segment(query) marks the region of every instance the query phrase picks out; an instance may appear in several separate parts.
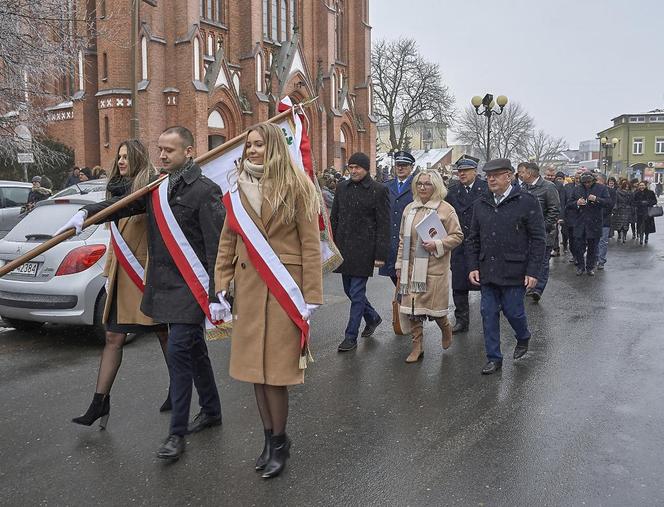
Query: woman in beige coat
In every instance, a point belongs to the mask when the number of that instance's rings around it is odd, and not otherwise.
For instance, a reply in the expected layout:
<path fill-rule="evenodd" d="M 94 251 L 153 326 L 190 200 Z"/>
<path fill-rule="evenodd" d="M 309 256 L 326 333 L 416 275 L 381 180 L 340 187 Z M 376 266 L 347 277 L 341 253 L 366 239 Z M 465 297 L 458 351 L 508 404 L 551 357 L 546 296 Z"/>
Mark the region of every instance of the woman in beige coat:
<path fill-rule="evenodd" d="M 222 230 L 215 270 L 215 288 L 221 300 L 230 290 L 230 283 L 234 281 L 233 321 L 230 366 L 230 375 L 237 380 L 253 383 L 258 407 L 265 433 L 265 446 L 254 467 L 266 478 L 277 476 L 284 468 L 291 443 L 285 432 L 288 413 L 288 386 L 304 382 L 304 372 L 301 366 L 300 331 L 282 308 L 252 264 L 244 240 L 230 227 L 230 221 L 226 220 Z M 238 192 L 243 206 L 299 287 L 307 305 L 307 320 L 312 311 L 322 303 L 322 273 L 318 219 L 319 202 L 314 185 L 305 173 L 293 165 L 281 129 L 271 124 L 260 124 L 249 130 L 237 177 L 237 187 L 231 192 Z"/>
<path fill-rule="evenodd" d="M 418 362 L 423 356 L 423 324 L 425 320 L 434 320 L 442 332 L 442 346 L 445 350 L 451 345 L 452 337 L 451 325 L 448 319 L 450 263 L 451 251 L 463 241 L 463 234 L 454 208 L 445 201 L 447 190 L 438 171 L 426 169 L 419 172 L 412 181 L 414 201 L 405 208 L 401 221 L 400 242 L 396 264 L 396 270 L 400 283 L 399 291 L 401 296 L 400 313 L 409 321 L 412 335 L 412 351 L 406 359 L 407 363 Z M 430 228 L 429 235 L 434 237 L 423 241 L 415 228 L 426 217 L 432 213 L 436 214 L 446 233 L 442 238 L 436 238 L 435 228 Z"/>
<path fill-rule="evenodd" d="M 142 292 L 135 284 L 118 261 L 109 242 L 104 275 L 108 277 L 106 285 L 107 295 L 103 318 L 106 329 L 106 342 L 102 353 L 95 392 L 92 403 L 84 415 L 73 419 L 74 423 L 90 426 L 101 417 L 100 427 L 104 429 L 110 412 L 110 391 L 122 360 L 123 347 L 128 334 L 155 331 L 159 337 L 162 350 L 166 358 L 167 334 L 165 326 L 158 326 L 140 311 Z M 107 197 L 120 196 L 144 187 L 156 172 L 149 159 L 148 151 L 139 140 L 126 140 L 119 145 L 117 155 L 107 186 Z M 140 264 L 145 268 L 147 261 L 147 243 L 145 214 L 122 219 L 116 224 L 122 237 Z M 159 410 L 165 411 L 170 409 L 170 396 Z"/>

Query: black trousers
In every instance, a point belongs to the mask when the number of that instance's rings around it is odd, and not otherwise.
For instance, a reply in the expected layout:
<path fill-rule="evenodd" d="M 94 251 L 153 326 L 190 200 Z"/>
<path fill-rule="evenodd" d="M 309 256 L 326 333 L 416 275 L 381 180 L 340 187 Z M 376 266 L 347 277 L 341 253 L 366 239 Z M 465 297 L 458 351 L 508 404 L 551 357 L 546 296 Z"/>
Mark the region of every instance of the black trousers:
<path fill-rule="evenodd" d="M 453 290 L 453 299 L 455 306 L 455 313 L 456 323 L 461 325 L 468 326 L 469 322 L 469 290 Z"/>
<path fill-rule="evenodd" d="M 587 271 L 594 269 L 597 261 L 597 250 L 599 242 L 599 238 L 589 238 L 585 234 L 581 237 L 578 236 L 574 238 L 576 253 L 574 254 L 577 268 L 581 268 Z"/>
<path fill-rule="evenodd" d="M 204 337 L 204 329 L 202 324 L 170 324 L 168 340 L 168 363 L 170 378 L 170 391 L 172 406 L 170 434 L 184 436 L 188 426 L 193 383 L 197 390 L 202 411 L 213 417 L 221 415 L 221 404 Z"/>

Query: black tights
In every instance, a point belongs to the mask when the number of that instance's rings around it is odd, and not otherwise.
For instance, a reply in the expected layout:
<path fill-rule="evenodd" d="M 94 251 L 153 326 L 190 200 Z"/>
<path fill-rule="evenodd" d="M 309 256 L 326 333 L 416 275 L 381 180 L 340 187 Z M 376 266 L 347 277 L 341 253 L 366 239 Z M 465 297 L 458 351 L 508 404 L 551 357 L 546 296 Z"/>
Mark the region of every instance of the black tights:
<path fill-rule="evenodd" d="M 96 389 L 96 393 L 109 394 L 122 361 L 123 350 L 126 340 L 126 334 L 106 331 L 106 342 L 101 357 Z M 167 363 L 167 344 L 168 334 L 166 330 L 156 331 L 164 357 Z"/>
<path fill-rule="evenodd" d="M 260 416 L 265 430 L 272 430 L 274 435 L 281 435 L 285 433 L 288 415 L 288 391 L 287 386 L 275 386 L 264 384 L 254 384 L 255 395 Z"/>

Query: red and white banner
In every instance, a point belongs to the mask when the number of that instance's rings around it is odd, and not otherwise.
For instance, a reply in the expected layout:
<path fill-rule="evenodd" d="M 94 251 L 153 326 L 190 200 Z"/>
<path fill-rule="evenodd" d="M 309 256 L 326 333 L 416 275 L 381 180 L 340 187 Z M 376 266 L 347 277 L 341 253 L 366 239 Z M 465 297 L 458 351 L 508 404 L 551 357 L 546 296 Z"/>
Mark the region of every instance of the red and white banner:
<path fill-rule="evenodd" d="M 143 267 L 137 259 L 113 221 L 110 225 L 111 239 L 111 244 L 116 258 L 118 262 L 128 275 L 132 281 L 141 292 L 145 290 L 144 277 L 145 273 Z"/>

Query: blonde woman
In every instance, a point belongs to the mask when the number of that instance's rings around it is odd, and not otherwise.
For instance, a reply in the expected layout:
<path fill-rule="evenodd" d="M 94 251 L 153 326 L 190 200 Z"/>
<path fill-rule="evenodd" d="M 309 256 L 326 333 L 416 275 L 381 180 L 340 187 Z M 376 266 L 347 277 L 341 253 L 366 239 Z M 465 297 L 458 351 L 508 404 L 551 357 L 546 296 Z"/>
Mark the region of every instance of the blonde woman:
<path fill-rule="evenodd" d="M 107 298 L 104 310 L 103 321 L 106 327 L 106 342 L 102 353 L 95 392 L 92 402 L 84 415 L 73 419 L 74 423 L 90 426 L 99 418 L 101 428 L 104 429 L 110 412 L 110 391 L 120 366 L 127 334 L 153 331 L 157 333 L 165 357 L 166 357 L 167 333 L 164 326 L 156 326 L 154 322 L 140 311 L 142 293 L 118 262 L 112 247 L 109 243 L 104 275 L 108 277 L 106 285 Z M 148 151 L 140 141 L 133 139 L 120 143 L 107 186 L 107 198 L 120 196 L 147 186 L 151 177 L 157 173 L 150 161 Z M 147 239 L 145 214 L 119 220 L 117 227 L 127 245 L 144 268 L 147 260 Z M 161 411 L 170 410 L 170 397 L 162 404 Z"/>
<path fill-rule="evenodd" d="M 413 363 L 422 359 L 424 354 L 423 343 L 423 324 L 425 320 L 434 320 L 442 332 L 442 347 L 446 350 L 452 343 L 452 328 L 448 319 L 450 262 L 451 251 L 462 243 L 464 237 L 454 208 L 444 200 L 447 194 L 447 190 L 439 173 L 433 170 L 425 169 L 417 173 L 412 182 L 414 201 L 406 207 L 402 216 L 396 270 L 400 285 L 399 291 L 401 295 L 400 311 L 410 322 L 412 338 L 412 350 L 406 359 L 406 363 Z M 435 213 L 447 234 L 442 237 L 423 240 L 419 237 L 416 227 L 423 219 L 433 213 Z"/>
<path fill-rule="evenodd" d="M 215 270 L 215 289 L 221 299 L 229 290 L 234 280 L 233 322 L 230 367 L 230 375 L 235 379 L 254 384 L 255 395 L 264 430 L 265 441 L 263 450 L 256 462 L 255 468 L 265 479 L 277 476 L 284 468 L 291 443 L 285 432 L 288 414 L 288 386 L 304 383 L 304 371 L 300 367 L 300 331 L 273 296 L 252 264 L 242 237 L 232 230 L 227 220 L 222 230 Z M 313 184 L 304 172 L 293 165 L 281 129 L 274 125 L 264 123 L 249 129 L 238 173 L 238 183 L 236 188 L 245 209 L 302 291 L 309 312 L 313 312 L 322 302 L 322 272 L 318 223 L 319 201 Z"/>

